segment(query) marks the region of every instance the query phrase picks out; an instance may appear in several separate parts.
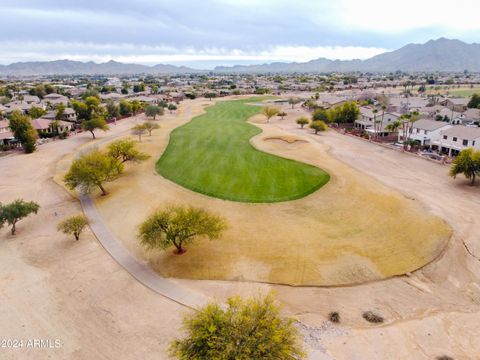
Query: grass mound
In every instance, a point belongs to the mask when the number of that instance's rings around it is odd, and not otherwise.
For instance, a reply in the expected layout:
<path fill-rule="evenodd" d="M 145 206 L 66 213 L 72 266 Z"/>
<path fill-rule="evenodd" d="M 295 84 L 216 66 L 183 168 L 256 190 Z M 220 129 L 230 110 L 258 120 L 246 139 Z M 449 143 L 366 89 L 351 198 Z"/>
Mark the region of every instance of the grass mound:
<path fill-rule="evenodd" d="M 261 130 L 245 121 L 260 111 L 261 107 L 245 104 L 251 99 L 245 100 L 220 102 L 206 109 L 206 114 L 196 117 L 187 124 L 176 129 L 171 134 L 169 144 L 156 165 L 157 172 L 166 178 L 194 191 L 210 196 L 228 200 L 243 202 L 279 202 L 301 198 L 315 191 L 329 181 L 329 175 L 320 168 L 263 152 L 254 148 L 249 141 L 254 135 L 260 134 Z"/>

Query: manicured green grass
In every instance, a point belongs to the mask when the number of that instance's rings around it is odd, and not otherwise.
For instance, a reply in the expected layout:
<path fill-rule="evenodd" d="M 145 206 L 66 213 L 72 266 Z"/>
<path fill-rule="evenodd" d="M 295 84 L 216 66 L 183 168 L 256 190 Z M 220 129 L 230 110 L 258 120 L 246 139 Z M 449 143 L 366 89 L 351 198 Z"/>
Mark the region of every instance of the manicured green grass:
<path fill-rule="evenodd" d="M 472 88 L 468 88 L 452 89 L 448 89 L 448 93 L 450 96 L 459 97 L 471 97 L 474 93 L 480 94 L 480 88 L 476 87 Z M 428 89 L 427 93 L 432 94 L 436 94 L 438 93 L 443 94 L 447 94 L 447 90 L 442 88 L 436 88 L 432 89 Z"/>
<path fill-rule="evenodd" d="M 448 93 L 454 96 L 465 97 L 471 97 L 474 93 L 480 94 L 480 88 L 472 88 L 474 89 L 456 90 L 452 90 Z"/>
<path fill-rule="evenodd" d="M 329 176 L 325 171 L 313 166 L 265 153 L 256 149 L 250 144 L 249 139 L 261 132 L 259 128 L 246 122 L 247 119 L 260 111 L 262 107 L 245 104 L 248 100 L 220 102 L 208 108 L 206 114 L 196 117 L 186 124 L 172 131 L 168 146 L 156 165 L 157 172 L 166 178 L 194 191 L 214 197 L 241 202 L 277 202 L 301 198 L 313 192 L 328 182 Z"/>

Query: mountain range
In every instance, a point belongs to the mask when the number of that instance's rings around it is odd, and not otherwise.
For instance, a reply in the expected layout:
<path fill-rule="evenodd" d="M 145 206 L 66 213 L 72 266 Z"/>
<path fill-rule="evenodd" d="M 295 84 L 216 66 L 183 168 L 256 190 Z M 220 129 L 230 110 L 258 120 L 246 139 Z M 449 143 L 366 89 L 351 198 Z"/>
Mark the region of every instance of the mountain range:
<path fill-rule="evenodd" d="M 397 50 L 380 54 L 365 60 L 332 60 L 321 58 L 303 63 L 275 63 L 259 65 L 224 67 L 216 67 L 215 71 L 263 73 L 270 72 L 349 72 L 353 71 L 372 72 L 393 72 L 398 70 L 410 72 L 438 71 L 459 72 L 466 70 L 480 73 L 480 44 L 468 44 L 459 40 L 452 40 L 444 38 L 440 38 L 436 40 L 431 40 L 423 44 L 409 44 Z"/>
<path fill-rule="evenodd" d="M 18 62 L 7 65 L 0 65 L 0 75 L 13 76 L 57 75 L 122 75 L 145 74 L 153 74 L 192 73 L 200 71 L 193 69 L 187 67 L 161 64 L 150 66 L 135 64 L 127 64 L 111 60 L 111 61 L 103 63 L 73 61 L 71 60 L 57 60 L 53 61 Z"/>
<path fill-rule="evenodd" d="M 480 72 L 480 44 L 470 44 L 457 40 L 441 38 L 421 44 L 409 44 L 397 50 L 380 54 L 365 60 L 332 60 L 321 58 L 302 63 L 295 63 L 279 62 L 257 65 L 237 65 L 229 67 L 217 66 L 213 71 L 219 73 L 278 73 L 351 72 L 355 71 L 368 72 L 391 72 L 399 70 L 410 72 L 425 72 L 436 71 L 459 72 L 466 70 L 474 72 Z M 108 75 L 159 74 L 179 74 L 208 72 L 212 70 L 200 70 L 187 67 L 161 64 L 150 66 L 135 64 L 127 64 L 114 61 L 103 63 L 73 61 L 68 60 L 58 60 L 43 62 L 20 62 L 7 65 L 0 65 L 0 75 L 5 76 L 65 75 L 93 75 L 97 74 Z"/>

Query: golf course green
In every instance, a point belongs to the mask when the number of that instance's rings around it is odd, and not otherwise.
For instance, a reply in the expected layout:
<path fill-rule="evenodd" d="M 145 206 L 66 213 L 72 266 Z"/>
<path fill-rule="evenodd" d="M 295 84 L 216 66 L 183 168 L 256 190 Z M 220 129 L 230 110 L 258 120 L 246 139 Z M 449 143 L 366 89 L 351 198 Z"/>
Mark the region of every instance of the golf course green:
<path fill-rule="evenodd" d="M 156 164 L 156 171 L 164 177 L 188 189 L 210 196 L 227 200 L 242 202 L 279 202 L 301 198 L 315 191 L 329 181 L 329 174 L 317 167 L 273 155 L 257 150 L 250 144 L 249 139 L 260 133 L 261 129 L 246 122 L 248 118 L 260 112 L 262 107 L 247 104 L 255 99 L 246 99 L 231 101 L 221 101 L 207 108 L 205 114 L 196 117 L 186 124 L 175 129 L 171 134 L 168 146 Z"/>

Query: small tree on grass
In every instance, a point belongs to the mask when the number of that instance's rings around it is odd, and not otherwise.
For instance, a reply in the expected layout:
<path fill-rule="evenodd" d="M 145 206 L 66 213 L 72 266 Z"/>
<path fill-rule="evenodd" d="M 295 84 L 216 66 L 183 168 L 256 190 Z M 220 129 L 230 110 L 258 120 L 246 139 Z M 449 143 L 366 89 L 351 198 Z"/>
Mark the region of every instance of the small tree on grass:
<path fill-rule="evenodd" d="M 77 215 L 65 219 L 58 224 L 57 229 L 65 234 L 69 235 L 73 235 L 78 242 L 81 233 L 88 224 L 88 219 L 83 215 Z"/>
<path fill-rule="evenodd" d="M 163 107 L 162 107 L 155 105 L 151 105 L 146 107 L 145 112 L 146 116 L 151 117 L 155 120 L 157 115 L 162 116 L 164 113 Z"/>
<path fill-rule="evenodd" d="M 325 131 L 327 130 L 327 126 L 325 123 L 325 122 L 319 120 L 317 121 L 312 121 L 312 123 L 310 123 L 309 127 L 314 130 L 315 134 L 318 134 L 318 132 Z"/>
<path fill-rule="evenodd" d="M 173 245 L 179 255 L 185 252 L 183 245 L 192 242 L 195 237 L 205 236 L 212 240 L 220 237 L 221 233 L 227 228 L 226 223 L 224 219 L 205 210 L 199 208 L 180 206 L 170 206 L 162 210 L 157 211 L 147 218 L 139 227 L 139 235 L 141 244 L 147 248 L 154 249 L 165 249 Z"/>
<path fill-rule="evenodd" d="M 241 360 L 264 359 L 305 359 L 305 354 L 302 348 L 301 338 L 293 319 L 285 318 L 280 315 L 280 309 L 271 294 L 263 298 L 242 300 L 238 297 L 228 299 L 226 307 L 213 303 L 208 304 L 197 312 L 185 318 L 183 322 L 187 337 L 172 341 L 170 348 L 170 355 L 182 360 L 193 359 L 232 359 Z"/>
<path fill-rule="evenodd" d="M 300 125 L 302 129 L 303 129 L 305 125 L 309 124 L 309 119 L 306 117 L 301 117 L 296 120 L 296 123 Z"/>
<path fill-rule="evenodd" d="M 146 124 L 136 124 L 132 129 L 132 134 L 137 135 L 139 138 L 139 142 L 141 142 L 141 139 L 142 135 L 146 133 L 147 129 L 145 125 Z"/>
<path fill-rule="evenodd" d="M 287 117 L 287 113 L 283 111 L 281 113 L 280 111 L 277 115 L 281 118 L 282 121 L 286 115 Z"/>
<path fill-rule="evenodd" d="M 288 103 L 291 105 L 292 109 L 293 109 L 295 105 L 301 102 L 301 100 L 299 98 L 295 97 L 291 97 L 290 99 L 289 97 Z"/>
<path fill-rule="evenodd" d="M 152 132 L 152 131 L 160 128 L 160 125 L 156 123 L 149 121 L 144 123 L 145 129 L 149 134 L 150 137 Z"/>
<path fill-rule="evenodd" d="M 459 174 L 464 174 L 465 178 L 470 179 L 470 185 L 473 186 L 475 181 L 476 175 L 480 174 L 480 151 L 476 151 L 472 148 L 467 148 L 469 149 L 462 150 L 457 157 L 453 160 L 452 165 L 450 169 L 450 175 L 455 178 Z"/>
<path fill-rule="evenodd" d="M 267 119 L 267 123 L 268 123 L 270 119 L 279 113 L 279 111 L 277 108 L 273 107 L 264 107 L 262 112 L 263 114 Z"/>
<path fill-rule="evenodd" d="M 217 96 L 216 93 L 210 92 L 208 94 L 207 92 L 204 96 L 204 97 L 209 99 L 211 102 L 211 99 L 216 97 Z"/>
<path fill-rule="evenodd" d="M 16 223 L 22 219 L 33 213 L 37 214 L 40 207 L 37 203 L 33 202 L 28 202 L 21 199 L 18 199 L 7 205 L 0 204 L 0 229 L 6 222 L 11 228 L 11 234 L 15 236 L 16 230 Z"/>
<path fill-rule="evenodd" d="M 177 106 L 176 105 L 171 103 L 171 104 L 168 105 L 168 109 L 170 113 L 171 113 L 176 110 L 177 110 Z"/>
<path fill-rule="evenodd" d="M 82 123 L 82 127 L 85 131 L 89 131 L 92 135 L 93 139 L 97 138 L 96 137 L 94 131 L 98 129 L 101 130 L 105 131 L 109 130 L 109 128 L 105 120 L 102 116 L 97 116 L 97 115 L 92 118 L 93 119 L 83 121 Z"/>
<path fill-rule="evenodd" d="M 108 145 L 108 150 L 107 154 L 118 161 L 123 163 L 128 161 L 132 161 L 136 162 L 145 160 L 149 158 L 148 154 L 140 152 L 136 147 L 137 145 L 135 141 L 129 138 L 125 139 L 116 140 Z"/>
<path fill-rule="evenodd" d="M 64 177 L 64 181 L 67 187 L 73 190 L 78 187 L 84 193 L 89 193 L 97 186 L 102 192 L 102 196 L 107 194 L 103 183 L 112 181 L 118 178 L 123 171 L 123 164 L 116 159 L 112 157 L 95 150 L 73 161 L 68 172 Z"/>

